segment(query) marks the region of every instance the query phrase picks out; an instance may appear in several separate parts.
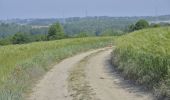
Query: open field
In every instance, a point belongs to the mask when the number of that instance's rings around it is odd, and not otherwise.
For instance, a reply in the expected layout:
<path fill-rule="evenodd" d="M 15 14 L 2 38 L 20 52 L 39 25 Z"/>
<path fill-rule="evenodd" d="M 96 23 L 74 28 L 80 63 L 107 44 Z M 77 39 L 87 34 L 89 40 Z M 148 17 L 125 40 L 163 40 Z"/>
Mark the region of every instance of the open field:
<path fill-rule="evenodd" d="M 1 67 L 0 74 L 0 99 L 5 100 L 16 100 L 23 99 L 20 97 L 23 97 L 23 92 L 27 92 L 27 91 L 32 84 L 33 83 L 49 70 L 54 63 L 58 62 L 67 57 L 71 56 L 80 52 L 86 51 L 92 49 L 99 48 L 107 46 L 113 42 L 114 38 L 115 37 L 104 37 L 98 38 L 92 37 L 94 38 L 88 38 L 70 39 L 66 39 L 54 41 L 46 42 L 40 42 L 22 45 L 14 45 L 4 46 L 0 47 L 0 69 Z"/>
<path fill-rule="evenodd" d="M 162 100 L 166 97 L 169 100 L 170 94 L 170 66 L 170 27 L 163 27 L 165 28 L 160 28 L 146 29 L 134 32 L 127 35 L 123 36 L 116 40 L 115 45 L 116 43 L 116 47 L 112 54 L 112 60 L 113 64 L 117 67 L 118 70 L 120 70 L 126 78 L 135 80 L 136 83 L 141 84 L 142 84 L 148 88 L 152 88 L 156 96 Z"/>
<path fill-rule="evenodd" d="M 94 55 L 90 53 L 74 56 L 78 59 L 70 58 L 67 59 L 72 59 L 69 63 L 64 62 L 66 58 L 74 55 L 88 50 L 100 48 L 108 46 L 110 47 L 114 44 L 115 46 L 112 53 L 112 62 L 114 66 L 118 69 L 125 78 L 133 80 L 135 84 L 139 84 L 147 88 L 145 89 L 153 90 L 154 95 L 161 100 L 170 100 L 170 33 L 170 27 L 165 27 L 161 28 L 151 28 L 138 31 L 122 36 L 118 37 L 94 37 L 84 38 L 66 39 L 53 41 L 32 43 L 28 44 L 18 45 L 1 46 L 0 49 L 0 100 L 21 100 L 28 96 L 38 80 L 48 71 L 49 71 L 45 76 L 39 83 L 42 88 L 36 87 L 35 94 L 40 94 L 39 98 L 43 98 L 44 93 L 51 98 L 56 98 L 61 97 L 61 100 L 68 100 L 73 97 L 68 93 L 64 94 L 64 92 L 59 93 L 55 94 L 56 92 L 61 90 L 57 88 L 63 88 L 63 91 L 67 91 L 69 92 L 67 86 L 71 86 L 69 82 L 67 82 L 67 77 L 72 77 L 68 75 L 69 68 L 79 68 L 75 70 L 76 78 L 83 79 L 84 75 L 88 77 L 88 83 L 93 89 L 91 90 L 89 86 L 89 90 L 94 92 L 96 97 L 102 100 L 109 98 L 108 100 L 112 100 L 112 98 L 116 98 L 116 100 L 120 100 L 124 97 L 130 98 L 129 100 L 137 98 L 141 100 L 145 98 L 149 98 L 151 97 L 142 93 L 144 92 L 138 92 L 128 91 L 124 88 L 121 88 L 123 86 L 122 83 L 127 86 L 126 80 L 117 76 L 121 76 L 111 69 L 104 59 L 109 63 L 110 59 L 109 55 L 112 50 L 112 48 L 101 56 L 91 57 Z M 84 79 L 81 84 L 77 83 L 80 80 L 72 81 L 72 82 L 81 86 L 85 86 L 86 82 Z M 118 96 L 117 91 L 123 91 L 124 95 L 122 98 Z M 132 88 L 136 91 L 135 85 L 127 88 Z M 88 62 L 81 63 L 85 58 Z M 88 55 L 93 59 L 86 59 Z M 113 76 L 105 73 L 109 71 Z M 61 61 L 62 59 L 63 63 L 55 64 Z M 120 88 L 114 88 L 116 86 L 120 85 Z M 75 64 L 79 64 L 82 66 L 75 66 Z M 86 73 L 85 68 L 87 67 L 88 71 Z M 84 88 L 83 88 L 82 93 L 85 93 Z M 89 97 L 88 93 L 91 93 L 87 91 L 87 97 Z M 136 94 L 142 95 L 144 96 L 136 96 Z M 33 95 L 33 97 L 37 98 L 37 95 Z M 102 92 L 102 96 L 98 95 Z M 52 67 L 55 69 L 51 71 Z M 115 84 L 112 83 L 114 80 Z M 56 84 L 54 88 L 54 83 Z M 79 76 L 83 76 L 82 78 Z M 57 78 L 58 80 L 54 80 Z M 50 92 L 51 96 L 49 94 Z"/>

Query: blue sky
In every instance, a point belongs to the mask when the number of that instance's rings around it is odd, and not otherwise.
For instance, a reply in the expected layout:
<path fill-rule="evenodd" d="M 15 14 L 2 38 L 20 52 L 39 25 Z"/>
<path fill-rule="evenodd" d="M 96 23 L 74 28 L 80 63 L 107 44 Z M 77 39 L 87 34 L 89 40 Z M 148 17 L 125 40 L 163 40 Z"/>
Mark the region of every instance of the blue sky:
<path fill-rule="evenodd" d="M 0 19 L 22 18 L 51 18 L 72 17 L 83 17 L 87 14 L 89 16 L 150 16 L 161 15 L 170 14 L 170 0 L 0 0 Z"/>

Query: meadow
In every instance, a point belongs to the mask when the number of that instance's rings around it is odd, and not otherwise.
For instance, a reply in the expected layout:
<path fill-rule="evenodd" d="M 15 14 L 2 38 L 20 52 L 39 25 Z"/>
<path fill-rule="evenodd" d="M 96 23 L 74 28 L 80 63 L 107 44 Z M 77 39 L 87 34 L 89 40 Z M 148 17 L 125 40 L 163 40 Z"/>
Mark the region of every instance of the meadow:
<path fill-rule="evenodd" d="M 112 54 L 112 62 L 115 67 L 122 73 L 125 78 L 134 80 L 136 84 L 140 84 L 145 86 L 146 88 L 151 89 L 153 90 L 154 94 L 158 99 L 162 100 L 166 98 L 170 99 L 170 48 L 170 27 L 164 27 L 162 28 L 151 28 L 133 32 L 133 33 L 128 34 L 118 38 L 115 42 L 116 46 Z"/>
<path fill-rule="evenodd" d="M 63 59 L 88 50 L 92 49 L 101 48 L 109 45 L 113 43 L 114 37 L 88 37 L 90 38 L 86 38 L 66 39 L 53 41 L 43 42 L 30 43 L 30 44 L 17 45 L 1 46 L 0 49 L 0 100 L 19 100 L 23 99 L 30 90 L 34 83 L 45 74 L 48 70 L 52 68 L 53 65 L 57 63 Z"/>
<path fill-rule="evenodd" d="M 112 62 L 115 67 L 120 71 L 125 78 L 133 80 L 137 84 L 143 85 L 145 87 L 152 90 L 157 98 L 161 100 L 166 98 L 170 99 L 170 38 L 170 27 L 164 27 L 160 28 L 151 28 L 133 32 L 129 34 L 118 37 L 91 37 L 85 38 L 65 39 L 53 41 L 48 41 L 31 43 L 27 44 L 2 46 L 0 48 L 0 100 L 21 100 L 29 94 L 30 90 L 34 85 L 37 81 L 39 79 L 57 63 L 66 58 L 82 52 L 84 52 L 92 49 L 101 48 L 110 45 L 114 43 L 115 47 L 112 53 Z"/>

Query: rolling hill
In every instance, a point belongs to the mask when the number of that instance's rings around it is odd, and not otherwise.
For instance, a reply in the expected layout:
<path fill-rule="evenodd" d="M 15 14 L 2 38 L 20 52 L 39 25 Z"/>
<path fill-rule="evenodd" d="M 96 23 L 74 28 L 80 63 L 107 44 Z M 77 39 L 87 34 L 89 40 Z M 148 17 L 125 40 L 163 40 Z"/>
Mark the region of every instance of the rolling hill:
<path fill-rule="evenodd" d="M 162 98 L 168 97 L 169 99 L 170 94 L 169 89 L 170 91 L 169 83 L 170 85 L 170 71 L 169 73 L 170 67 L 170 27 L 166 27 L 162 28 L 157 28 L 140 30 L 121 37 L 116 40 L 116 47 L 112 55 L 112 61 L 113 63 L 117 68 L 126 78 L 134 80 L 136 83 L 145 85 L 148 88 L 152 88 L 154 91 L 156 96 L 162 100 L 164 99 Z"/>

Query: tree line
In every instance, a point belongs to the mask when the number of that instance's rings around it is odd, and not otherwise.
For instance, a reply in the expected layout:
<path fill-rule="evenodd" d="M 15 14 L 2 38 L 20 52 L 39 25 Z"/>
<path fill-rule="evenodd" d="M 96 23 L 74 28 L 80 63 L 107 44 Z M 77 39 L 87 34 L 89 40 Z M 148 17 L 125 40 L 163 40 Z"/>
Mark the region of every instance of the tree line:
<path fill-rule="evenodd" d="M 21 44 L 33 42 L 38 41 L 46 41 L 51 40 L 62 39 L 67 37 L 64 32 L 64 30 L 61 24 L 60 23 L 56 23 L 52 25 L 51 25 L 49 29 L 48 30 L 47 34 L 34 34 L 26 32 L 22 31 L 24 32 L 16 32 L 15 34 L 5 38 L 1 39 L 0 40 L 0 45 L 16 44 Z"/>
<path fill-rule="evenodd" d="M 67 38 L 73 38 L 93 36 L 117 36 L 121 35 L 138 30 L 146 28 L 155 27 L 160 27 L 163 25 L 159 24 L 149 24 L 146 20 L 142 19 L 133 24 L 129 25 L 124 31 L 120 30 L 116 30 L 111 28 L 108 28 L 101 32 L 101 29 L 99 28 L 96 29 L 93 35 L 88 33 L 87 31 L 80 31 L 79 34 L 70 35 L 66 34 L 65 30 L 64 29 L 63 25 L 58 22 L 53 24 L 49 27 L 47 32 L 45 33 L 47 34 L 38 34 L 36 33 L 36 29 L 31 32 L 31 33 L 23 31 L 16 32 L 15 34 L 2 39 L 0 39 L 0 45 L 17 44 L 21 44 L 33 42 L 38 41 L 46 41 L 62 39 Z M 43 32 L 45 31 L 43 30 L 42 30 Z"/>
<path fill-rule="evenodd" d="M 81 37 L 96 36 L 116 35 L 124 33 L 120 31 L 116 31 L 113 29 L 106 29 L 105 31 L 101 32 L 100 33 L 100 29 L 99 27 L 97 31 L 95 28 L 95 34 L 90 34 L 89 32 L 85 31 L 81 31 L 77 34 L 75 34 L 69 35 L 65 32 L 64 27 L 61 23 L 58 22 L 53 24 L 48 28 L 48 31 L 46 32 L 43 31 L 45 34 L 36 33 L 36 28 L 35 30 L 27 31 L 23 30 L 25 31 L 20 31 L 15 33 L 14 35 L 10 35 L 4 38 L 1 38 L 0 41 L 0 45 L 17 44 L 21 44 L 33 42 L 38 41 L 46 41 L 62 39 L 67 38 L 77 38 Z M 7 26 L 9 25 L 7 24 L 6 24 Z"/>

